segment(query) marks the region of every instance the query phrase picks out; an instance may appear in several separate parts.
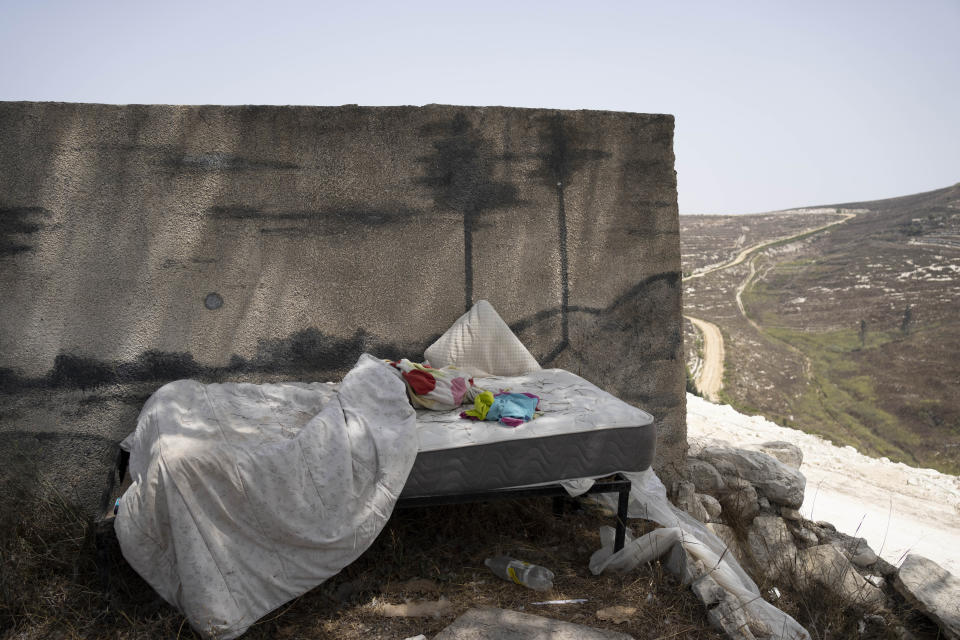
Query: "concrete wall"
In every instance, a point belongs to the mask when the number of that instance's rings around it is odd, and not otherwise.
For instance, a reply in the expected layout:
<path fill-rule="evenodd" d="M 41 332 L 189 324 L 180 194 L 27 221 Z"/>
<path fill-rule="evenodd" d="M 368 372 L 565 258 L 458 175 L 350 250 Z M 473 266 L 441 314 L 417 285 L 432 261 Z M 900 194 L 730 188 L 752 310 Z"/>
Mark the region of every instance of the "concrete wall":
<path fill-rule="evenodd" d="M 545 366 L 567 367 L 659 418 L 658 470 L 670 477 L 686 448 L 678 224 L 671 116 L 605 112 L 462 107 L 203 107 L 0 102 L 0 466 L 23 469 L 19 482 L 49 480 L 86 503 L 94 504 L 117 441 L 133 429 L 140 404 L 163 382 L 183 377 L 217 380 L 331 379 L 341 375 L 364 349 L 385 357 L 421 357 L 424 348 L 475 300 L 487 298 Z"/>

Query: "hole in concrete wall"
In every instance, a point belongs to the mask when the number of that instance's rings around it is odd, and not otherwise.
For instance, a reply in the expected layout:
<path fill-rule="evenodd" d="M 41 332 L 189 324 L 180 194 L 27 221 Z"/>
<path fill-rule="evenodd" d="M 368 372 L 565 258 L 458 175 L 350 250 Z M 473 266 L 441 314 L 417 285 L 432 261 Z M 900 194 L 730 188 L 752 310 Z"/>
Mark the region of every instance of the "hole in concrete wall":
<path fill-rule="evenodd" d="M 205 307 L 209 310 L 216 310 L 223 306 L 223 299 L 221 295 L 215 292 L 211 292 L 206 295 L 204 302 Z"/>

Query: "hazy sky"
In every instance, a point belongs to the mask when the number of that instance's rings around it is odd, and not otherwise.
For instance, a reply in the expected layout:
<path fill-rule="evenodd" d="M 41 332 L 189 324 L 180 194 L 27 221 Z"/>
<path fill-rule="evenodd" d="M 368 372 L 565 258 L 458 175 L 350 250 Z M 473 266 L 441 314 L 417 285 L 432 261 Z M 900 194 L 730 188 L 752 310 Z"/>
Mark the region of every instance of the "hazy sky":
<path fill-rule="evenodd" d="M 604 109 L 676 115 L 675 147 L 681 213 L 739 213 L 904 195 L 960 182 L 960 0 L 792 1 L 535 2 L 487 0 L 468 2 L 201 2 L 57 2 L 0 0 L 0 100 L 52 100 L 118 103 L 363 105 L 450 104 Z"/>

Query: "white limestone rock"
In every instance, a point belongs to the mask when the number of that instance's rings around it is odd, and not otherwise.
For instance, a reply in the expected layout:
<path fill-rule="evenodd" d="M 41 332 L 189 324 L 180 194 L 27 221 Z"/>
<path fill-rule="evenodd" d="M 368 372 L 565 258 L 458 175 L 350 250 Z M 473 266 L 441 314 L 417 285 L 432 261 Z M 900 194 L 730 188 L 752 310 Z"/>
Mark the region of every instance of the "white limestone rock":
<path fill-rule="evenodd" d="M 916 554 L 911 554 L 906 557 L 894 581 L 894 587 L 910 602 L 916 606 L 939 625 L 946 637 L 955 640 L 960 639 L 960 579 L 927 558 Z"/>
<path fill-rule="evenodd" d="M 882 606 L 886 599 L 883 592 L 860 575 L 846 557 L 835 546 L 828 544 L 823 544 L 798 551 L 795 577 L 799 583 L 809 586 L 817 586 L 837 591 L 845 600 L 863 607 L 872 608 Z"/>
<path fill-rule="evenodd" d="M 701 522 L 706 523 L 709 519 L 708 513 L 695 492 L 694 484 L 690 482 L 680 482 L 678 486 L 677 496 L 675 502 L 676 506 L 689 514 Z"/>
<path fill-rule="evenodd" d="M 722 507 L 719 501 L 711 495 L 701 493 L 697 493 L 696 495 L 707 514 L 708 514 L 708 521 L 715 521 L 720 518 L 722 511 Z"/>
<path fill-rule="evenodd" d="M 780 514 L 784 519 L 794 521 L 798 521 L 802 520 L 802 516 L 800 512 L 796 509 L 791 508 L 787 507 L 781 507 Z"/>
<path fill-rule="evenodd" d="M 694 484 L 697 492 L 716 496 L 722 491 L 725 485 L 723 478 L 714 466 L 707 462 L 696 458 L 691 457 L 687 459 L 687 471 L 690 479 Z"/>
<path fill-rule="evenodd" d="M 786 465 L 794 469 L 799 469 L 803 460 L 803 452 L 797 445 L 784 441 L 771 441 L 762 443 L 746 445 L 744 448 L 749 450 L 758 451 L 773 456 Z"/>
<path fill-rule="evenodd" d="M 733 477 L 727 480 L 727 490 L 720 497 L 720 502 L 727 519 L 749 524 L 759 512 L 758 494 L 753 485 L 748 481 L 741 478 Z"/>
<path fill-rule="evenodd" d="M 756 451 L 751 451 L 729 447 L 706 447 L 700 452 L 699 457 L 713 465 L 729 483 L 729 477 L 736 477 L 745 479 L 755 486 L 758 492 L 777 504 L 797 509 L 802 505 L 806 481 L 804 476 L 797 470 L 788 466 L 770 455 Z"/>
<path fill-rule="evenodd" d="M 797 550 L 793 537 L 789 531 L 785 522 L 782 518 L 774 516 L 758 516 L 753 522 L 748 532 L 747 541 L 747 550 L 757 572 L 769 581 L 777 581 L 791 574 L 796 564 Z"/>
<path fill-rule="evenodd" d="M 738 564 L 742 565 L 746 562 L 743 553 L 734 531 L 731 527 L 718 523 L 709 523 L 705 526 L 713 533 L 726 545 L 727 549 L 726 553 L 730 553 Z"/>

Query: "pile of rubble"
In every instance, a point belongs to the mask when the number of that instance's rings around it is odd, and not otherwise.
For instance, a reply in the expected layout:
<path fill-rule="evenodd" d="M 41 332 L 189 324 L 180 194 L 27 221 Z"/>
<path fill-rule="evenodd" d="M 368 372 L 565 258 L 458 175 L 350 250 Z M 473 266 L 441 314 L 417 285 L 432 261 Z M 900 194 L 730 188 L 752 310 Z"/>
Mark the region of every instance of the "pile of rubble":
<path fill-rule="evenodd" d="M 675 505 L 703 523 L 728 546 L 729 551 L 741 565 L 748 570 L 765 593 L 778 593 L 778 585 L 796 592 L 834 594 L 863 612 L 865 624 L 880 624 L 884 619 L 875 613 L 893 607 L 896 598 L 902 598 L 932 619 L 942 630 L 945 637 L 960 639 L 960 580 L 933 562 L 919 555 L 908 555 L 899 568 L 883 560 L 863 539 L 844 534 L 827 522 L 815 522 L 803 518 L 799 510 L 803 502 L 806 481 L 800 469 L 804 454 L 797 446 L 786 442 L 768 442 L 741 448 L 710 446 L 692 450 L 688 461 L 688 479 L 674 487 Z M 746 629 L 742 638 L 752 637 Z"/>

